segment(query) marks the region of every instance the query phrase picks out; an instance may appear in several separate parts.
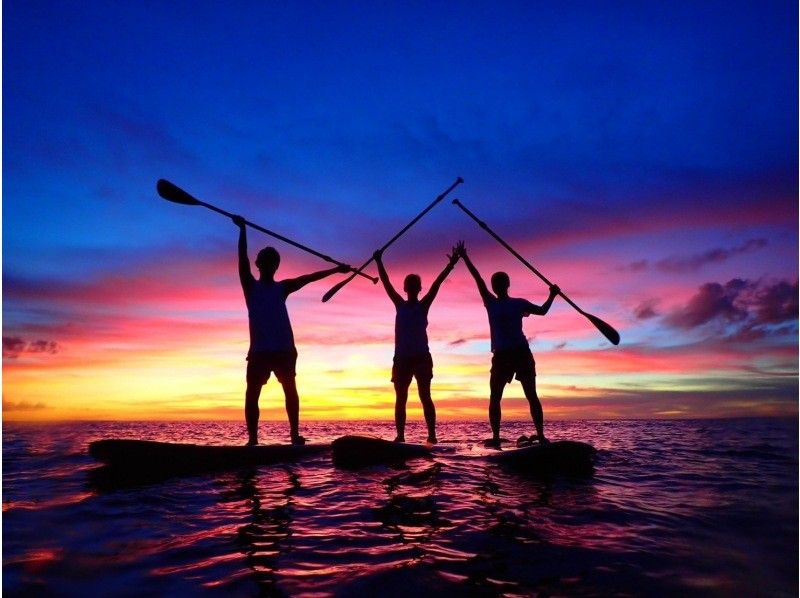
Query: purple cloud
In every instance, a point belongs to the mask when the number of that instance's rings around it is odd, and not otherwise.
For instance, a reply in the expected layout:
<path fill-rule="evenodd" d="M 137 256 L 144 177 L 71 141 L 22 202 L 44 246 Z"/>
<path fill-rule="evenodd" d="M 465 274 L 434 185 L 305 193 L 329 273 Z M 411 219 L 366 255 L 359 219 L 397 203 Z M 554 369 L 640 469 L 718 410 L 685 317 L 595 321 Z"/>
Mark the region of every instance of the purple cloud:
<path fill-rule="evenodd" d="M 5 358 L 17 358 L 22 352 L 27 344 L 20 337 L 4 337 L 2 339 L 2 356 Z"/>
<path fill-rule="evenodd" d="M 59 345 L 54 341 L 41 340 L 37 340 L 29 343 L 27 347 L 27 352 L 34 353 L 46 353 L 53 354 L 57 353 L 59 349 Z"/>
<path fill-rule="evenodd" d="M 2 354 L 3 358 L 16 359 L 23 353 L 43 353 L 54 354 L 58 352 L 60 348 L 59 344 L 55 341 L 39 340 L 29 342 L 19 337 L 3 337 L 2 340 L 3 345 L 2 350 Z"/>
<path fill-rule="evenodd" d="M 779 323 L 798 318 L 798 281 L 792 284 L 787 281 L 781 281 L 771 286 L 763 289 L 757 293 L 755 307 L 757 321 L 762 324 L 770 324 Z"/>
<path fill-rule="evenodd" d="M 674 311 L 666 317 L 666 323 L 676 328 L 687 329 L 695 328 L 714 320 L 719 320 L 727 322 L 735 322 L 743 320 L 747 317 L 748 313 L 746 308 L 738 304 L 739 296 L 753 284 L 740 279 L 733 279 L 724 285 L 717 283 L 707 283 L 701 286 L 699 290 L 689 301 L 685 306 Z"/>
<path fill-rule="evenodd" d="M 739 279 L 732 279 L 723 285 L 715 282 L 706 283 L 699 288 L 697 293 L 682 307 L 676 309 L 664 318 L 666 324 L 675 328 L 690 330 L 709 324 L 735 325 L 735 329 L 729 332 L 729 339 L 740 341 L 753 341 L 770 334 L 785 334 L 798 318 L 798 282 L 791 283 L 784 280 L 770 284 Z"/>
<path fill-rule="evenodd" d="M 634 310 L 634 314 L 637 319 L 643 320 L 652 318 L 657 316 L 658 314 L 655 309 L 655 306 L 658 300 L 656 299 L 649 299 L 639 304 Z"/>

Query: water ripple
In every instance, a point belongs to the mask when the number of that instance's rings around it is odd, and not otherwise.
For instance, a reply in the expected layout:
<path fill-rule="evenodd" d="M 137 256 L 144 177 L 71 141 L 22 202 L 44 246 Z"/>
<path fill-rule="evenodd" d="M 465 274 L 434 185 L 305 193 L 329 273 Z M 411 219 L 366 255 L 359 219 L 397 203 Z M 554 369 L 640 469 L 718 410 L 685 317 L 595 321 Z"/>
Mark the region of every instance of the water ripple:
<path fill-rule="evenodd" d="M 85 453 L 89 440 L 115 437 L 225 444 L 241 442 L 242 430 L 239 423 L 97 423 L 39 426 L 3 425 L 3 583 L 9 595 L 191 595 L 208 592 L 229 595 L 509 595 L 791 595 L 797 588 L 797 422 L 774 420 L 729 420 L 694 422 L 554 422 L 548 425 L 551 438 L 584 439 L 600 449 L 594 478 L 541 481 L 509 472 L 480 458 L 485 451 L 476 442 L 487 433 L 485 423 L 443 423 L 439 434 L 449 442 L 432 460 L 413 461 L 404 466 L 347 471 L 334 469 L 325 455 L 297 463 L 121 485 L 107 492 L 89 483 L 96 465 Z M 306 425 L 305 433 L 315 443 L 356 431 L 391 437 L 391 423 L 322 423 Z M 530 424 L 507 423 L 503 432 L 509 439 L 529 430 Z M 285 438 L 285 425 L 265 424 L 267 438 Z M 424 425 L 410 423 L 408 438 L 425 438 Z"/>

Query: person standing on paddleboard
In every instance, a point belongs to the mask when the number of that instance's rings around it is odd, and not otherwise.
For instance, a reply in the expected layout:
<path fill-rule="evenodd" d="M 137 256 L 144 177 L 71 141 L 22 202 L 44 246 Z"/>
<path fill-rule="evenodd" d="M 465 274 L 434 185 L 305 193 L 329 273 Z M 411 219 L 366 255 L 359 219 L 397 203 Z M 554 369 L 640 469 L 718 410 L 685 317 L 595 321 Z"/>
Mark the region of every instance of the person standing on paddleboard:
<path fill-rule="evenodd" d="M 247 250 L 246 221 L 240 216 L 234 216 L 233 221 L 239 228 L 238 257 L 240 279 L 248 311 L 250 344 L 247 358 L 245 408 L 245 416 L 248 434 L 248 445 L 258 444 L 259 399 L 262 387 L 273 372 L 283 388 L 292 444 L 304 444 L 305 440 L 299 433 L 299 398 L 295 380 L 295 371 L 297 355 L 292 329 L 286 305 L 287 297 L 307 284 L 337 273 L 344 273 L 353 269 L 344 265 L 277 282 L 274 277 L 280 263 L 280 254 L 272 247 L 266 247 L 258 253 L 255 264 L 259 271 L 258 280 L 252 274 Z"/>
<path fill-rule="evenodd" d="M 489 445 L 499 448 L 500 442 L 501 401 L 505 385 L 511 383 L 515 375 L 522 385 L 526 397 L 529 403 L 530 411 L 540 443 L 547 442 L 543 430 L 543 413 L 541 404 L 536 391 L 536 380 L 535 362 L 522 328 L 522 318 L 531 315 L 546 315 L 560 289 L 555 285 L 550 286 L 550 295 L 540 307 L 525 299 L 509 297 L 510 278 L 506 272 L 497 272 L 491 276 L 491 284 L 494 294 L 490 292 L 481 276 L 467 254 L 466 248 L 462 245 L 460 249 L 460 255 L 474 279 L 488 315 L 491 339 L 492 363 L 490 375 L 490 394 L 489 417 L 492 430 L 492 438 Z"/>
<path fill-rule="evenodd" d="M 431 396 L 431 382 L 433 375 L 433 364 L 428 344 L 427 331 L 427 314 L 443 282 L 452 270 L 459 258 L 460 247 L 464 244 L 460 242 L 453 248 L 446 266 L 434 281 L 426 295 L 419 300 L 418 296 L 421 291 L 421 280 L 418 274 L 410 274 L 405 278 L 403 288 L 408 297 L 404 300 L 392 285 L 382 260 L 383 250 L 376 251 L 373 256 L 378 268 L 379 276 L 388 296 L 396 308 L 395 327 L 395 352 L 393 360 L 392 377 L 396 396 L 395 411 L 395 421 L 397 433 L 396 442 L 405 442 L 404 434 L 408 393 L 412 378 L 416 378 L 419 397 L 421 401 L 428 432 L 427 442 L 433 444 L 437 442 L 435 429 L 436 421 L 435 409 Z"/>

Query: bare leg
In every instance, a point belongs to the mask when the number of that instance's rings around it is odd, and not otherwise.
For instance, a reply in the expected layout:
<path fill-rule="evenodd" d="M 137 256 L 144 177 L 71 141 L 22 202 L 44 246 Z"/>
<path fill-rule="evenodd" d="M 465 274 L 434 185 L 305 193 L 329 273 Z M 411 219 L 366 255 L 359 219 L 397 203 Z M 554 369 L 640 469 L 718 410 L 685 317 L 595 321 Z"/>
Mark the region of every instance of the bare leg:
<path fill-rule="evenodd" d="M 258 430 L 258 424 L 260 412 L 258 403 L 262 386 L 261 384 L 248 382 L 246 387 L 245 406 L 245 416 L 248 433 L 248 444 L 257 444 Z"/>
<path fill-rule="evenodd" d="M 535 378 L 532 379 L 521 381 L 525 395 L 529 403 L 530 412 L 540 440 L 540 442 L 544 442 L 545 438 L 543 430 L 543 412 L 541 404 L 536 391 Z"/>
<path fill-rule="evenodd" d="M 408 396 L 408 389 L 410 385 L 410 381 L 406 384 L 395 383 L 394 385 L 396 397 L 395 412 L 395 421 L 397 434 L 396 441 L 404 442 L 404 431 L 406 419 L 406 407 Z"/>
<path fill-rule="evenodd" d="M 489 417 L 492 430 L 493 438 L 499 441 L 500 437 L 501 407 L 500 405 L 506 381 L 498 377 L 490 376 L 490 394 Z"/>
<path fill-rule="evenodd" d="M 292 439 L 299 437 L 299 398 L 295 380 L 294 378 L 290 378 L 282 383 L 285 397 L 285 405 L 290 427 L 290 432 Z"/>
<path fill-rule="evenodd" d="M 421 381 L 417 378 L 417 384 L 419 396 L 423 407 L 424 415 L 428 431 L 428 441 L 433 443 L 437 442 L 435 427 L 436 427 L 436 411 L 431 396 L 431 380 L 425 380 Z"/>

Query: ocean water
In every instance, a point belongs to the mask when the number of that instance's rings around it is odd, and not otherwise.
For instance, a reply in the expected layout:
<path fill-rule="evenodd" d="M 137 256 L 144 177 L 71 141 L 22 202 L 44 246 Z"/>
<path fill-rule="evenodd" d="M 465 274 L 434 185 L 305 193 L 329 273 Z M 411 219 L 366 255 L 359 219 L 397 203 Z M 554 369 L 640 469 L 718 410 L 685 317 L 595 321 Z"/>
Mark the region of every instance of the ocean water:
<path fill-rule="evenodd" d="M 327 454 L 296 463 L 182 477 L 118 487 L 96 487 L 90 471 L 99 466 L 86 454 L 89 441 L 115 437 L 219 444 L 244 442 L 241 423 L 147 423 L 3 424 L 2 546 L 4 595 L 61 596 L 304 596 L 681 596 L 796 596 L 798 592 L 798 428 L 795 419 L 547 422 L 550 438 L 588 441 L 599 450 L 593 478 L 534 480 L 479 459 L 462 459 L 452 452 L 401 466 L 348 471 L 334 468 Z M 303 424 L 308 440 L 322 443 L 351 432 L 393 437 L 392 423 L 337 422 Z M 489 435 L 487 423 L 442 423 L 437 430 L 444 445 L 466 446 Z M 263 424 L 264 440 L 285 441 L 286 424 Z M 511 439 L 532 431 L 529 423 L 504 422 L 503 435 Z M 411 422 L 405 435 L 409 441 L 425 439 L 423 425 Z"/>

